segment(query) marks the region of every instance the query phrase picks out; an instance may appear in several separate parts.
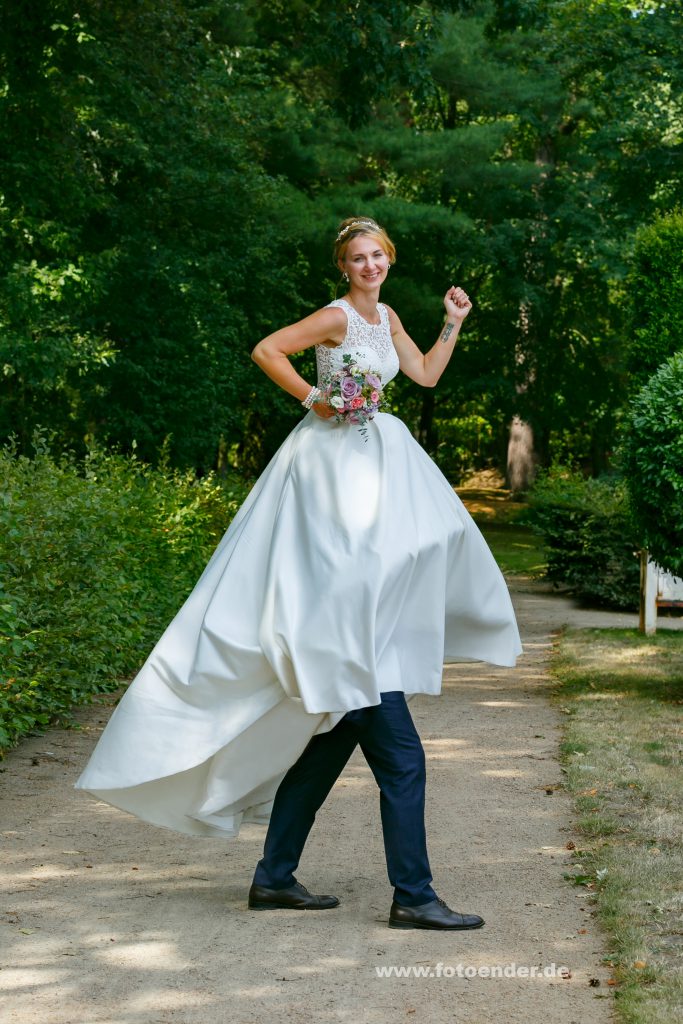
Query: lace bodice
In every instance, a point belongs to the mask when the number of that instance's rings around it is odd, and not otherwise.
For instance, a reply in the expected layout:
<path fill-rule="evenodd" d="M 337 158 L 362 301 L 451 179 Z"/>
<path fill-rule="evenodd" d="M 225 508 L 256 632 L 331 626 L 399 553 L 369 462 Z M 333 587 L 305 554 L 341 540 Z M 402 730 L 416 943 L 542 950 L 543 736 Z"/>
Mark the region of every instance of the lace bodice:
<path fill-rule="evenodd" d="M 342 308 L 347 316 L 347 332 L 342 343 L 335 347 L 320 344 L 315 347 L 318 379 L 317 383 L 320 387 L 328 375 L 342 368 L 344 355 L 348 354 L 356 357 L 359 363 L 377 373 L 385 386 L 399 371 L 399 360 L 393 344 L 387 310 L 383 304 L 377 304 L 381 322 L 376 325 L 371 324 L 363 318 L 346 299 L 337 299 L 327 305 Z"/>

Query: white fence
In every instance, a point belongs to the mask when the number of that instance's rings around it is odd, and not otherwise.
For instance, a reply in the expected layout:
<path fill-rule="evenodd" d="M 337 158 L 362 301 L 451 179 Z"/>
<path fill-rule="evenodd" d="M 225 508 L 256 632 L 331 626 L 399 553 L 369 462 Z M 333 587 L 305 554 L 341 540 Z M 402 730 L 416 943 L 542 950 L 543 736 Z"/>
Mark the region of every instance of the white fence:
<path fill-rule="evenodd" d="M 683 580 L 666 573 L 643 552 L 641 558 L 640 631 L 650 635 L 656 632 L 658 608 L 669 607 L 683 608 Z"/>

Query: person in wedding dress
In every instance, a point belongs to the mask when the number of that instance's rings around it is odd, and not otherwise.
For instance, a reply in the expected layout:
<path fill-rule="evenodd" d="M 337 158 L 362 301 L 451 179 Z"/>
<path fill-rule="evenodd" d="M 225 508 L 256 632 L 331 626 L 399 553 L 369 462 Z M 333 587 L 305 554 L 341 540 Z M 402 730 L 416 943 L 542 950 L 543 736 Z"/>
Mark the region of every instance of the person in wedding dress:
<path fill-rule="evenodd" d="M 195 587 L 115 709 L 76 787 L 161 827 L 195 835 L 235 837 L 243 821 L 268 824 L 263 856 L 256 868 L 247 903 L 254 910 L 335 908 L 338 898 L 310 893 L 294 875 L 315 817 L 356 746 L 360 747 L 377 781 L 388 875 L 394 892 L 388 920 L 391 927 L 454 930 L 481 927 L 481 916 L 452 911 L 433 889 L 424 826 L 425 764 L 423 749 L 406 703 L 406 694 L 440 694 L 443 660 L 480 660 L 512 667 L 522 649 L 507 586 L 484 540 L 448 481 L 398 417 L 381 410 L 360 429 L 329 402 L 323 385 L 351 359 L 386 385 L 400 370 L 418 384 L 434 388 L 448 364 L 472 302 L 462 288 L 451 286 L 443 297 L 446 319 L 432 348 L 424 355 L 378 295 L 397 253 L 385 230 L 368 216 L 345 219 L 337 232 L 333 257 L 348 286 L 346 296 L 259 341 L 251 354 L 258 367 L 308 410 L 277 451 L 234 518 Z M 288 357 L 314 345 L 318 380 L 313 386 L 296 371 Z"/>

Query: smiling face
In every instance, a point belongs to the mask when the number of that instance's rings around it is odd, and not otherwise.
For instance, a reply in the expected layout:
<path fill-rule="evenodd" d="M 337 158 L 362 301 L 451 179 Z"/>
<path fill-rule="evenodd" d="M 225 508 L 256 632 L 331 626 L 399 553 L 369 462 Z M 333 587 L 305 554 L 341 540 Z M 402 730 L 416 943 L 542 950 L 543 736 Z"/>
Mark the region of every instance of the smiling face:
<path fill-rule="evenodd" d="M 339 262 L 340 270 L 348 275 L 350 288 L 354 288 L 366 292 L 378 289 L 386 278 L 390 262 L 389 255 L 385 250 L 380 239 L 376 235 L 368 234 L 360 234 L 350 240 L 345 250 L 344 257 Z"/>

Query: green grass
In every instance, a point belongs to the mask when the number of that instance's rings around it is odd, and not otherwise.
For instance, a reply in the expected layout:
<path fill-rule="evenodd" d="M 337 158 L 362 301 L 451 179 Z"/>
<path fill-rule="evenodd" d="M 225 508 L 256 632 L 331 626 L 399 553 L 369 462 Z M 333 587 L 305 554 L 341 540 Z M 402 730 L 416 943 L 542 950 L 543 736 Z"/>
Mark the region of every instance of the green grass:
<path fill-rule="evenodd" d="M 568 788 L 574 797 L 579 830 L 585 838 L 577 852 L 572 873 L 576 884 L 586 885 L 609 938 L 610 958 L 614 971 L 617 1014 L 624 1024 L 669 1024 L 678 1017 L 683 1000 L 681 957 L 683 950 L 683 809 L 683 745 L 680 738 L 683 721 L 683 634 L 661 633 L 649 639 L 631 630 L 569 630 L 561 639 L 555 654 L 553 671 L 558 683 L 557 698 L 568 720 L 562 753 Z"/>
<path fill-rule="evenodd" d="M 544 574 L 546 566 L 545 554 L 541 538 L 534 534 L 530 528 L 514 524 L 478 523 L 479 527 L 503 573 L 539 577 Z"/>
<path fill-rule="evenodd" d="M 529 527 L 520 522 L 528 510 L 526 504 L 511 499 L 509 491 L 498 488 L 485 489 L 469 488 L 457 488 L 457 492 L 480 529 L 503 572 L 508 574 L 538 577 L 544 575 L 546 568 L 546 557 L 542 539 Z"/>

